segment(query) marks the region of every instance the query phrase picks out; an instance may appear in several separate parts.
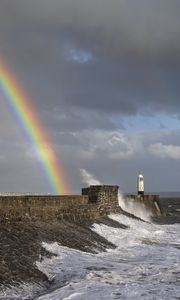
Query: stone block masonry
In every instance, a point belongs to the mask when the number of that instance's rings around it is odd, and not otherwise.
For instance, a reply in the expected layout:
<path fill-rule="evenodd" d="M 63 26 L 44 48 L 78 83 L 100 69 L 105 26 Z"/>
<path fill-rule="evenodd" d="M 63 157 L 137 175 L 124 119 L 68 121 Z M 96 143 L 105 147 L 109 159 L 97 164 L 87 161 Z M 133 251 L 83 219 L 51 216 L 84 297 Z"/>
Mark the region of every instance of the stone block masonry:
<path fill-rule="evenodd" d="M 93 185 L 88 188 L 82 189 L 82 195 L 64 195 L 66 196 L 56 195 L 8 195 L 4 196 L 0 194 L 0 221 L 6 220 L 7 221 L 35 221 L 52 222 L 62 220 L 79 223 L 89 220 L 93 220 L 111 213 L 120 213 L 122 211 L 118 203 L 118 186 L 102 185 Z M 155 198 L 152 196 L 145 200 L 150 206 L 153 202 Z M 154 212 L 157 209 L 153 205 Z"/>
<path fill-rule="evenodd" d="M 85 208 L 89 207 L 88 206 L 88 196 L 72 195 L 59 196 L 51 195 L 21 195 L 17 196 L 0 196 L 0 220 L 4 219 L 14 221 L 22 221 L 26 220 L 37 221 L 41 220 L 47 222 L 63 219 L 67 219 L 73 221 L 76 219 L 74 214 L 77 214 L 77 210 L 80 206 L 81 209 L 84 208 L 84 214 L 85 212 Z"/>
<path fill-rule="evenodd" d="M 0 195 L 0 220 L 23 221 L 25 220 L 30 221 L 36 221 L 51 222 L 61 220 L 66 220 L 72 222 L 76 222 L 80 223 L 87 220 L 91 220 L 96 219 L 109 213 L 117 211 L 119 209 L 117 193 L 118 193 L 118 186 L 93 186 L 82 190 L 82 195 L 67 195 L 63 196 L 59 195 L 11 195 Z"/>
<path fill-rule="evenodd" d="M 104 185 L 92 185 L 88 188 L 86 188 L 82 189 L 82 195 L 87 195 L 89 199 L 89 202 L 94 204 L 100 212 L 104 212 L 105 214 L 119 212 L 120 208 L 118 202 L 118 186 Z"/>

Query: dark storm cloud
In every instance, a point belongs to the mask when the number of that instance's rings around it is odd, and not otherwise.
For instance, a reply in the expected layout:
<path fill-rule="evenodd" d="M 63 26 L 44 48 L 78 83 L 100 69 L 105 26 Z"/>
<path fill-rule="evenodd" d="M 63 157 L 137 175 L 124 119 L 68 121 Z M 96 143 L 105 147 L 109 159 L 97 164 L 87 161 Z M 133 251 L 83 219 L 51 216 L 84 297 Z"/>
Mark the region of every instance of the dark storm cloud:
<path fill-rule="evenodd" d="M 87 111 L 82 109 L 78 109 L 74 108 L 70 110 L 71 109 L 60 109 L 57 107 L 55 107 L 53 113 L 53 119 L 52 116 L 52 112 L 48 112 L 44 113 L 44 121 L 50 126 L 48 127 L 53 127 L 56 132 L 61 131 L 66 132 L 71 131 L 75 132 L 75 131 L 98 128 L 103 130 L 103 129 L 108 131 L 111 130 L 115 130 L 117 127 L 113 121 L 107 117 L 107 115 L 102 113 L 101 116 L 98 112 L 94 111 Z M 123 127 L 120 123 L 119 128 L 123 129 Z"/>
<path fill-rule="evenodd" d="M 41 0 L 37 1 L 33 0 L 28 1 L 16 0 L 2 0 L 0 4 L 0 27 L 1 51 L 5 53 L 14 64 L 32 92 L 34 101 L 40 104 L 55 107 L 58 103 L 65 106 L 77 106 L 89 109 L 96 109 L 124 114 L 135 114 L 146 109 L 147 113 L 158 111 L 173 112 L 179 110 L 179 99 L 180 91 L 179 87 L 180 59 L 180 22 L 179 18 L 180 4 L 178 0 L 169 1 L 163 0 L 139 0 L 135 1 L 129 0 L 60 0 Z"/>
<path fill-rule="evenodd" d="M 103 50 L 114 53 L 118 52 L 122 53 L 127 50 L 129 54 L 133 53 L 160 54 L 162 58 L 163 54 L 177 53 L 179 49 L 179 44 L 178 40 L 179 34 L 179 16 L 180 4 L 178 0 L 172 0 L 171 2 L 167 0 L 139 0 L 135 1 L 131 0 L 112 0 L 111 2 L 107 0 L 50 0 L 32 0 L 28 1 L 18 0 L 14 1 L 10 0 L 2 0 L 1 5 L 2 9 L 1 18 L 6 29 L 9 27 L 9 22 L 19 29 L 25 24 L 29 26 L 37 25 L 52 28 L 62 29 L 62 27 L 76 30 L 87 35 L 94 36 L 94 40 L 100 44 L 98 46 L 103 48 L 106 44 L 107 49 Z M 107 46 L 110 39 L 113 44 L 108 47 Z"/>

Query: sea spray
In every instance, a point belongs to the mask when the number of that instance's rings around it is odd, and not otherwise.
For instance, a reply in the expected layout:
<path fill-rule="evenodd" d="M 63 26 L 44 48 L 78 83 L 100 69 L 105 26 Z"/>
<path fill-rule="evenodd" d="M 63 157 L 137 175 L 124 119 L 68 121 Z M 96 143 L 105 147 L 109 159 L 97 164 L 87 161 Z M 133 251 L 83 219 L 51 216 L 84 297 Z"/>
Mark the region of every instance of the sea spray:
<path fill-rule="evenodd" d="M 80 171 L 82 179 L 82 182 L 88 185 L 88 186 L 93 185 L 102 185 L 102 183 L 91 174 L 84 169 L 81 168 Z"/>
<path fill-rule="evenodd" d="M 139 203 L 138 202 L 131 198 L 127 198 L 129 199 L 125 200 L 120 191 L 118 193 L 118 198 L 119 206 L 125 211 L 132 214 L 137 217 L 138 217 L 143 220 L 148 221 L 152 220 L 151 219 L 152 213 L 149 211 L 148 211 L 143 202 Z"/>
<path fill-rule="evenodd" d="M 150 221 L 151 217 L 151 212 L 147 210 L 144 204 L 142 202 L 141 204 L 136 202 L 134 199 L 130 198 L 127 199 L 129 200 L 124 199 L 124 198 L 121 192 L 119 190 L 118 195 L 118 199 L 119 205 L 123 210 L 136 216 L 146 221 Z M 86 170 L 81 168 L 80 171 L 82 178 L 83 183 L 87 184 L 88 186 L 93 185 L 102 185 L 103 183 L 101 182 Z"/>

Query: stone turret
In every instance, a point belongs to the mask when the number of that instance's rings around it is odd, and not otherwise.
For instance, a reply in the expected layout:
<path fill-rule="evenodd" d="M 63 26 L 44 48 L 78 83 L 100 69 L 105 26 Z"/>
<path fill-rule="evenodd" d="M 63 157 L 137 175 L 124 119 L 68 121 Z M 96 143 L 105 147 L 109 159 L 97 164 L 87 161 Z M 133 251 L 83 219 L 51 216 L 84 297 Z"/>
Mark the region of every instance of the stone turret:
<path fill-rule="evenodd" d="M 118 202 L 118 186 L 106 185 L 91 185 L 90 187 L 82 189 L 82 195 L 87 195 L 90 203 L 96 203 L 101 210 L 103 210 L 103 209 L 107 212 L 115 212 L 119 211 L 120 208 Z"/>

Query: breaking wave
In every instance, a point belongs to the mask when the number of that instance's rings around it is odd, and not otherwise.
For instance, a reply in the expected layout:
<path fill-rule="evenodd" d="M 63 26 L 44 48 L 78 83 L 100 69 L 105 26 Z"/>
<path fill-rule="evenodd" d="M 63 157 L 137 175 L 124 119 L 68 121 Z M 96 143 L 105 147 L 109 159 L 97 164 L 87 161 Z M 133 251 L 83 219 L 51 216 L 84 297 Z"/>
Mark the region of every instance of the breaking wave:
<path fill-rule="evenodd" d="M 116 299 L 148 299 L 178 299 L 180 292 L 180 267 L 179 263 L 180 257 L 180 225 L 176 224 L 172 225 L 160 225 L 147 223 L 121 215 L 112 214 L 108 217 L 127 226 L 127 229 L 116 228 L 102 224 L 93 223 L 91 229 L 116 245 L 116 249 L 110 249 L 106 252 L 94 254 L 87 253 L 61 246 L 57 243 L 42 243 L 43 248 L 54 254 L 54 257 L 44 259 L 36 262 L 37 267 L 48 277 L 52 284 L 50 290 L 41 290 L 42 295 L 36 298 L 34 295 L 40 293 L 40 287 L 29 285 L 22 285 L 20 290 L 11 289 L 4 291 L 4 298 L 0 295 L 1 299 L 27 299 L 50 300 L 68 300 L 73 299 L 82 300 L 103 299 L 107 300 Z M 7 298 L 9 294 L 13 298 Z"/>

